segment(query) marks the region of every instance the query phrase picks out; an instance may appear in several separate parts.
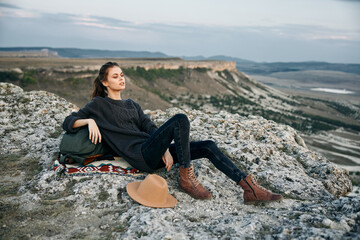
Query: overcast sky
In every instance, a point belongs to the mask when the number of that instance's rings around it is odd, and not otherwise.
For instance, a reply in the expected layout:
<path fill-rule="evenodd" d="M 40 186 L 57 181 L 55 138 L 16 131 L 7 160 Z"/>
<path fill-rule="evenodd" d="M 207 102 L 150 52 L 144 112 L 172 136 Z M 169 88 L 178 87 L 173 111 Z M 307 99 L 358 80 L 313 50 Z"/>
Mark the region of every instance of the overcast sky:
<path fill-rule="evenodd" d="M 71 47 L 97 49 L 147 51 L 159 51 L 172 56 L 203 56 L 224 55 L 257 61 L 320 61 L 354 63 L 360 63 L 360 1 L 352 0 L 227 0 L 220 1 L 210 0 L 134 0 L 130 1 L 112 0 L 93 1 L 87 0 L 0 0 L 0 47 L 24 46 Z"/>

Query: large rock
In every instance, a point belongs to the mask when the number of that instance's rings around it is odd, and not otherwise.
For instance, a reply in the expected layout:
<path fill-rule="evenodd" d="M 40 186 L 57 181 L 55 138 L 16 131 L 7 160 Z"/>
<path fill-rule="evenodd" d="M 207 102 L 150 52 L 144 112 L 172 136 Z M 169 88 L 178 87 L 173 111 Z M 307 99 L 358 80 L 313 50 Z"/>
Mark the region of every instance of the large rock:
<path fill-rule="evenodd" d="M 59 140 L 63 132 L 61 125 L 64 118 L 73 111 L 76 111 L 77 107 L 54 94 L 43 91 L 39 91 L 25 92 L 19 87 L 9 83 L 0 83 L 0 134 L 2 138 L 0 145 L 1 153 L 12 154 L 20 153 L 24 154 L 28 157 L 39 157 L 42 164 L 48 165 L 52 164 L 53 154 L 58 151 Z"/>
<path fill-rule="evenodd" d="M 65 117 L 77 108 L 65 100 L 47 92 L 23 92 L 21 88 L 7 83 L 0 83 L 0 113 L 1 157 L 2 165 L 10 171 L 1 171 L 2 180 L 0 203 L 0 239 L 17 238 L 61 239 L 72 238 L 101 239 L 105 238 L 118 239 L 213 239 L 278 238 L 282 239 L 297 238 L 353 239 L 359 237 L 360 197 L 339 197 L 351 191 L 352 186 L 346 171 L 329 162 L 320 155 L 307 149 L 305 143 L 294 129 L 256 116 L 243 117 L 236 114 L 194 111 L 172 108 L 165 111 L 146 111 L 159 126 L 176 113 L 187 113 L 191 123 L 191 139 L 195 141 L 211 139 L 241 168 L 246 172 L 255 174 L 263 185 L 286 196 L 282 203 L 272 203 L 265 206 L 248 206 L 243 204 L 242 189 L 216 169 L 206 158 L 194 161 L 195 169 L 200 181 L 213 192 L 213 199 L 206 201 L 196 200 L 179 190 L 177 185 L 178 177 L 178 169 L 157 172 L 169 183 L 169 192 L 178 199 L 178 205 L 172 209 L 153 209 L 142 206 L 133 201 L 125 191 L 126 184 L 137 179 L 130 176 L 106 175 L 65 178 L 59 181 L 55 179 L 51 166 L 58 150 L 58 146 L 62 135 L 61 124 Z M 33 173 L 28 163 L 39 163 L 42 167 Z M 15 191 L 5 191 L 5 184 L 14 184 Z M 15 172 L 10 170 L 16 168 Z"/>

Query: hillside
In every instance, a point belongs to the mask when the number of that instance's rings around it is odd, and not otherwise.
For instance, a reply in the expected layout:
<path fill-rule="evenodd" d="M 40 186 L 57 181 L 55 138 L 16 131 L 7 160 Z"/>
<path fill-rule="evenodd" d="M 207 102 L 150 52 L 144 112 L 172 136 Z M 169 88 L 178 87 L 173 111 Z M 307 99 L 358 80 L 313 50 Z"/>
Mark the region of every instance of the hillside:
<path fill-rule="evenodd" d="M 193 162 L 199 179 L 213 194 L 213 199 L 205 201 L 194 199 L 178 189 L 178 170 L 175 166 L 170 172 L 162 171 L 156 172 L 167 180 L 170 192 L 178 201 L 177 207 L 170 209 L 154 209 L 142 206 L 131 199 L 126 191 L 126 184 L 143 179 L 144 175 L 136 177 L 130 175 L 104 174 L 73 176 L 56 176 L 52 168 L 63 132 L 60 126 L 65 117 L 76 109 L 75 105 L 54 94 L 43 91 L 27 92 L 11 83 L 0 83 L 0 133 L 1 137 L 0 158 L 2 166 L 0 188 L 0 239 L 132 239 L 136 238 L 163 239 L 227 239 L 231 238 L 268 239 L 318 238 L 335 239 L 356 239 L 359 233 L 360 205 L 360 196 L 344 196 L 353 189 L 347 171 L 338 167 L 319 154 L 308 149 L 299 135 L 293 128 L 270 121 L 258 116 L 246 117 L 222 111 L 183 110 L 178 108 L 170 108 L 166 110 L 145 111 L 158 126 L 176 113 L 186 113 L 191 123 L 191 140 L 212 139 L 240 167 L 246 172 L 255 174 L 262 185 L 282 194 L 285 198 L 281 203 L 274 202 L 264 206 L 244 205 L 241 188 L 228 179 L 221 173 L 206 159 L 200 159 Z"/>
<path fill-rule="evenodd" d="M 56 58 L 49 60 L 42 58 L 0 58 L 1 74 L 1 81 L 11 82 L 20 85 L 26 90 L 44 90 L 55 93 L 80 106 L 89 101 L 93 80 L 97 75 L 97 71 L 103 63 L 110 60 L 117 61 L 122 67 L 127 79 L 127 88 L 121 97 L 126 98 L 131 98 L 140 103 L 144 109 L 159 109 L 164 110 L 170 107 L 178 107 L 182 109 L 191 109 L 219 111 L 223 110 L 245 116 L 252 115 L 259 115 L 265 118 L 289 125 L 305 133 L 316 133 L 320 131 L 331 131 L 341 128 L 349 129 L 345 131 L 359 132 L 360 126 L 359 118 L 360 106 L 350 102 L 334 101 L 299 95 L 290 95 L 260 83 L 248 76 L 238 71 L 234 62 L 229 62 L 213 60 L 201 61 L 187 61 L 175 58 L 159 59 L 68 59 Z M 331 161 L 339 162 L 346 161 L 346 165 L 359 167 L 360 152 L 349 149 L 340 151 L 343 155 L 340 161 L 334 156 L 330 157 Z M 344 146 L 336 146 L 332 143 L 335 149 Z M 327 152 L 326 144 L 322 143 Z"/>

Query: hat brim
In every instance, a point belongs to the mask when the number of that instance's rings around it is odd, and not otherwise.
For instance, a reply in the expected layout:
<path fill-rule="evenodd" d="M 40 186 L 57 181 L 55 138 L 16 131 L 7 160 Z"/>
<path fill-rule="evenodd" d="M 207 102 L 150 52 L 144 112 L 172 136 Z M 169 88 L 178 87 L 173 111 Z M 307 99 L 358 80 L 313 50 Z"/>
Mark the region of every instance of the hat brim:
<path fill-rule="evenodd" d="M 137 190 L 137 189 L 141 182 L 130 182 L 132 183 L 128 183 L 126 187 L 127 192 L 131 198 L 140 204 L 148 207 L 159 208 L 171 208 L 176 206 L 177 202 L 177 201 L 171 194 L 167 193 L 166 203 L 161 203 L 151 202 L 145 199 L 138 195 Z"/>

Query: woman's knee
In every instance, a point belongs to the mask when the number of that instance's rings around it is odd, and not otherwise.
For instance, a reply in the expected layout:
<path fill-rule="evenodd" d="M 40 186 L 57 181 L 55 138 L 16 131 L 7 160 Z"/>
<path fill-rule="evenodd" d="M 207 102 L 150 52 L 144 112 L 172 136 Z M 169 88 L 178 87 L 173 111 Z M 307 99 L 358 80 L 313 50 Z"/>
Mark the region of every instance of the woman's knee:
<path fill-rule="evenodd" d="M 187 115 L 180 113 L 176 114 L 172 117 L 175 119 L 183 126 L 181 127 L 190 127 L 190 123 L 188 118 Z"/>
<path fill-rule="evenodd" d="M 212 140 L 206 140 L 204 141 L 203 142 L 203 148 L 209 151 L 213 150 L 216 146 L 217 147 L 216 143 Z"/>

